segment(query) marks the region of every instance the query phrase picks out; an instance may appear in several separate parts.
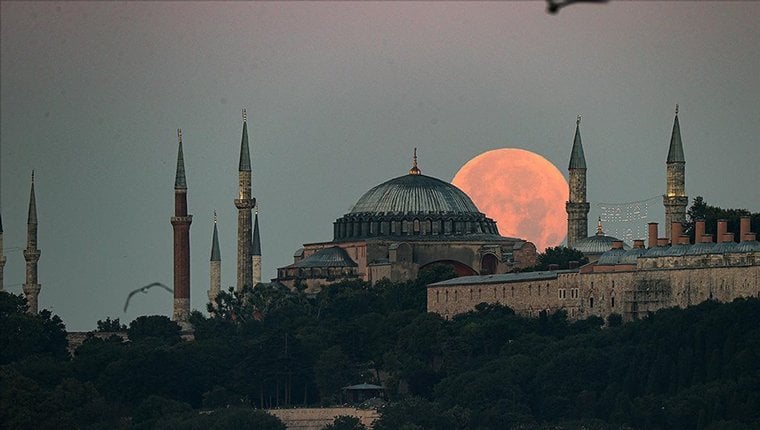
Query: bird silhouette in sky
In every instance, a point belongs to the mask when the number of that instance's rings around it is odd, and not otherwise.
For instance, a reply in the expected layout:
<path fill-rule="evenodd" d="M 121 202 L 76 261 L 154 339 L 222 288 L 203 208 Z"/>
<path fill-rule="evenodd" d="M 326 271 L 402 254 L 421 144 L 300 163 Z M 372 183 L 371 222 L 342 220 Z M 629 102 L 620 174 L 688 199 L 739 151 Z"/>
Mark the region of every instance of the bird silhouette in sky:
<path fill-rule="evenodd" d="M 560 11 L 558 10 L 573 3 L 607 3 L 608 0 L 553 0 L 547 0 L 547 11 L 552 14 L 556 14 Z"/>
<path fill-rule="evenodd" d="M 137 289 L 129 293 L 126 300 L 124 307 L 124 312 L 126 312 L 129 302 L 132 296 L 140 292 L 146 294 L 147 294 L 148 290 L 154 287 L 160 287 L 173 294 L 173 289 L 161 283 L 157 282 L 152 283 Z"/>

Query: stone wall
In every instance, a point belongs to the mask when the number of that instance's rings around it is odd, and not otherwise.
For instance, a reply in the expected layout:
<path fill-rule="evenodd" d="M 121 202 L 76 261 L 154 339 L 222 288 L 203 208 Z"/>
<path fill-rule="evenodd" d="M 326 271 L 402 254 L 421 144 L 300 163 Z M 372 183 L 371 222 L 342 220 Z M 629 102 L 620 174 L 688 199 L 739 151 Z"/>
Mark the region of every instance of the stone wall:
<path fill-rule="evenodd" d="M 332 408 L 305 408 L 283 409 L 273 409 L 267 410 L 268 413 L 275 416 L 285 423 L 288 430 L 320 430 L 328 424 L 332 424 L 335 418 L 339 416 L 353 416 L 359 418 L 362 424 L 371 429 L 374 422 L 379 416 L 378 412 L 373 409 L 362 409 L 346 407 L 336 407 Z"/>
<path fill-rule="evenodd" d="M 742 258 L 727 256 L 720 258 L 719 267 L 695 267 L 671 266 L 671 268 L 637 269 L 626 271 L 594 272 L 586 273 L 577 272 L 561 273 L 549 272 L 539 279 L 510 282 L 490 283 L 484 278 L 484 282 L 427 287 L 427 309 L 448 318 L 472 310 L 480 303 L 497 303 L 508 306 L 521 315 L 536 316 L 543 310 L 554 312 L 560 309 L 566 309 L 569 319 L 582 319 L 593 315 L 605 318 L 612 313 L 621 314 L 626 321 L 639 318 L 659 309 L 676 306 L 684 307 L 708 300 L 730 301 L 740 297 L 760 297 L 760 265 L 746 255 Z M 722 265 L 732 261 L 735 265 Z M 749 260 L 756 264 L 748 265 Z"/>

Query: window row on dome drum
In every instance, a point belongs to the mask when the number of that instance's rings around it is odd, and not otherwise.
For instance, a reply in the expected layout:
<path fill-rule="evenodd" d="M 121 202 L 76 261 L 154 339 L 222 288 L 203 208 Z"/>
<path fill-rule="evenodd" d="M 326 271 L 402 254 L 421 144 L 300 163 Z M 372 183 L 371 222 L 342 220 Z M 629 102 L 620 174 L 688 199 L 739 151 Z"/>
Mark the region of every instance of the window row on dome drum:
<path fill-rule="evenodd" d="M 352 218 L 341 218 L 334 223 L 334 239 L 386 236 L 404 236 L 415 235 L 428 236 L 451 235 L 486 234 L 498 234 L 495 224 L 492 220 L 486 218 L 474 219 L 453 219 L 437 220 L 416 218 L 403 220 L 364 220 Z"/>

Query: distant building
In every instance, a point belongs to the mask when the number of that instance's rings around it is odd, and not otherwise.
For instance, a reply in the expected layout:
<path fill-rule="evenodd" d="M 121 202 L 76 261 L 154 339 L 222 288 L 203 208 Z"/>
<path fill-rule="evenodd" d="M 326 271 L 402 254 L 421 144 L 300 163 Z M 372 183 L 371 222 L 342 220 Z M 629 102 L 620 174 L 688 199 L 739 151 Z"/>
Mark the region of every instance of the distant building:
<path fill-rule="evenodd" d="M 535 265 L 537 256 L 534 244 L 523 239 L 500 236 L 495 221 L 481 213 L 469 197 L 454 185 L 423 174 L 417 165 L 416 150 L 412 167 L 406 175 L 391 179 L 371 189 L 360 198 L 350 211 L 334 222 L 333 241 L 307 244 L 294 255 L 294 263 L 278 269 L 276 281 L 290 287 L 300 283 L 311 289 L 347 279 L 358 279 L 374 283 L 382 279 L 401 281 L 415 278 L 420 270 L 435 264 L 450 265 L 460 276 L 480 274 L 504 273 Z"/>
<path fill-rule="evenodd" d="M 729 301 L 739 297 L 760 297 L 760 244 L 750 229 L 750 220 L 747 216 L 740 221 L 739 243 L 734 242 L 734 233 L 728 233 L 725 220 L 718 221 L 716 238 L 705 234 L 704 221 L 697 221 L 695 231 L 696 243 L 690 245 L 688 236 L 682 234 L 686 203 L 684 170 L 685 164 L 676 107 L 676 115 L 667 160 L 667 181 L 664 202 L 666 209 L 666 232 L 664 237 L 658 237 L 658 223 L 649 223 L 647 247 L 642 239 L 634 241 L 633 247 L 628 247 L 620 240 L 603 234 L 600 222 L 595 236 L 585 237 L 588 208 L 585 195 L 585 162 L 577 126 L 570 164 L 570 198 L 567 204 L 568 222 L 568 246 L 580 250 L 590 258 L 590 263 L 578 269 L 570 270 L 462 277 L 429 285 L 427 293 L 427 309 L 448 318 L 472 310 L 480 303 L 496 303 L 505 305 L 524 315 L 531 316 L 565 310 L 571 319 L 580 319 L 592 316 L 606 317 L 613 313 L 621 314 L 625 320 L 637 319 L 659 309 L 676 306 L 683 307 L 707 300 Z"/>

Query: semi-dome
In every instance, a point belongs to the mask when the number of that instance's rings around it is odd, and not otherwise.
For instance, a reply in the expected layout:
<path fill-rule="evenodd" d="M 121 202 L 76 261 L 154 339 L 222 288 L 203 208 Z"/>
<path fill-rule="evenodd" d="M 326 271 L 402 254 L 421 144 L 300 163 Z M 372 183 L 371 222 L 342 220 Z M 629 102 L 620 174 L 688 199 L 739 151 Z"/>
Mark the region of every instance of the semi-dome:
<path fill-rule="evenodd" d="M 463 214 L 470 213 L 479 214 L 479 210 L 468 196 L 454 185 L 429 176 L 408 174 L 387 181 L 371 189 L 362 196 L 353 207 L 349 213 L 353 214 L 362 213 L 380 214 L 391 213 L 408 213 L 421 214 L 447 212 Z"/>

